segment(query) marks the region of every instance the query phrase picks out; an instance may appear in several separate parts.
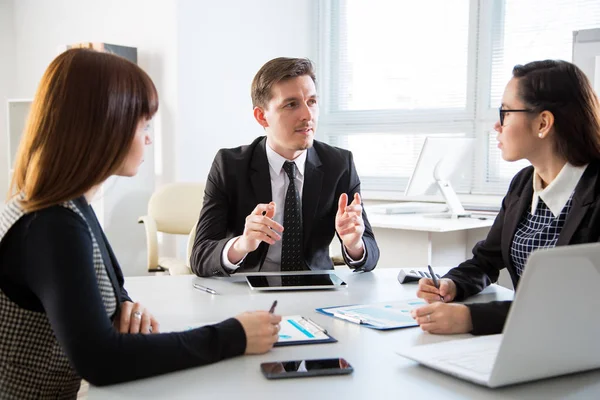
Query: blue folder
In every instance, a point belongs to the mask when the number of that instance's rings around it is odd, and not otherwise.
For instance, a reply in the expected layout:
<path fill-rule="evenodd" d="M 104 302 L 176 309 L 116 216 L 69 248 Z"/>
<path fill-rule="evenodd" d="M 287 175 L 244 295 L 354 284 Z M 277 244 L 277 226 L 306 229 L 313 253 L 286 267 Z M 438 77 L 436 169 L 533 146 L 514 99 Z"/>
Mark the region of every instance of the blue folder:
<path fill-rule="evenodd" d="M 364 309 L 371 311 L 371 314 L 362 314 L 357 311 L 352 311 L 352 317 L 343 317 L 340 315 L 335 315 L 330 309 L 337 309 L 341 307 L 352 307 L 358 305 L 348 305 L 346 306 L 337 306 L 321 308 L 317 308 L 316 311 L 322 314 L 360 325 L 370 328 L 380 330 L 389 330 L 405 328 L 419 326 L 414 319 L 396 315 L 381 315 L 381 317 L 388 319 L 395 318 L 399 319 L 395 323 L 383 325 L 376 324 L 369 322 L 369 317 L 372 317 L 372 313 L 376 313 L 385 314 L 385 306 L 381 309 Z M 413 304 L 426 304 L 420 300 L 413 300 Z M 409 301 L 407 305 L 411 304 Z"/>

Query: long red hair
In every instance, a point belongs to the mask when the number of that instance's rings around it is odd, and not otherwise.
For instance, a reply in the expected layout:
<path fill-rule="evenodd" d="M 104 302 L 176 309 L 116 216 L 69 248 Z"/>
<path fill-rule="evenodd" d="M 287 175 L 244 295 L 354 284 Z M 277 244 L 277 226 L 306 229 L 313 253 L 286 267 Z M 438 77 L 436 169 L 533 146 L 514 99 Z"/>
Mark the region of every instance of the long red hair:
<path fill-rule="evenodd" d="M 80 196 L 112 175 L 120 168 L 128 153 L 138 124 L 142 118 L 150 119 L 158 110 L 158 94 L 150 77 L 138 66 L 119 56 L 87 49 L 71 49 L 59 55 L 48 67 L 37 90 L 16 159 L 9 197 L 23 193 L 22 207 L 29 212 L 48 207 Z"/>

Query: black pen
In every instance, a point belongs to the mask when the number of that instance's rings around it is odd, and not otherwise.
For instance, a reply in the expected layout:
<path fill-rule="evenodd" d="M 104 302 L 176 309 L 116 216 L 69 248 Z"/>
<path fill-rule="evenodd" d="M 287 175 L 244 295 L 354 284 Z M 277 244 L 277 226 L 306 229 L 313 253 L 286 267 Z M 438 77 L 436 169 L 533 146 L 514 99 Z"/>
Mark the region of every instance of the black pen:
<path fill-rule="evenodd" d="M 439 282 L 431 266 L 429 265 L 428 264 L 428 269 L 432 279 L 435 287 L 438 289 L 439 289 Z"/>
<path fill-rule="evenodd" d="M 439 290 L 440 285 L 439 281 L 436 276 L 431 266 L 429 264 L 428 266 L 429 272 L 433 281 L 435 287 Z M 443 303 L 444 301 L 444 300 L 443 296 L 440 295 L 440 298 Z"/>
<path fill-rule="evenodd" d="M 269 313 L 273 314 L 275 310 L 275 308 L 277 305 L 277 300 L 275 300 L 272 305 L 269 311 Z"/>

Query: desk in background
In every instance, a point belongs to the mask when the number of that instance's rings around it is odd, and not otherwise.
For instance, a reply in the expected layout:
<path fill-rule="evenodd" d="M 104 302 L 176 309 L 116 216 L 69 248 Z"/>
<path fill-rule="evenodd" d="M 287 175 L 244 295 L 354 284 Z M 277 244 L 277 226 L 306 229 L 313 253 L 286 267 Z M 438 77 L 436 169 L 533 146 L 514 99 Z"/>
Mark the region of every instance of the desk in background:
<path fill-rule="evenodd" d="M 367 205 L 365 208 L 377 242 L 381 251 L 379 267 L 390 267 L 407 266 L 421 268 L 431 265 L 435 267 L 455 266 L 472 256 L 471 250 L 478 241 L 485 239 L 494 221 L 493 217 L 484 219 L 474 218 L 463 218 L 455 219 L 430 217 L 424 214 L 397 214 L 391 215 L 372 212 Z"/>
<path fill-rule="evenodd" d="M 162 376 L 106 387 L 89 387 L 89 400 L 132 399 L 257 399 L 273 398 L 289 400 L 305 400 L 309 398 L 366 399 L 479 399 L 600 398 L 600 372 L 591 372 L 494 390 L 477 386 L 420 366 L 395 354 L 394 348 L 465 338 L 471 335 L 442 336 L 423 333 L 418 327 L 389 331 L 377 331 L 315 313 L 314 308 L 348 304 L 392 301 L 415 297 L 416 284 L 400 285 L 396 279 L 398 269 L 375 269 L 372 273 L 353 274 L 348 269 L 335 272 L 348 283 L 348 288 L 336 291 L 274 292 L 258 292 L 250 290 L 244 282 L 232 283 L 223 278 L 203 279 L 192 276 L 167 276 L 127 278 L 126 287 L 133 300 L 141 302 L 151 310 L 164 328 L 205 321 L 210 322 L 219 321 L 247 310 L 258 309 L 268 310 L 274 299 L 278 300 L 277 313 L 284 315 L 300 314 L 309 317 L 328 330 L 339 343 L 280 347 L 260 356 L 242 356 L 207 366 L 190 369 Z M 353 375 L 268 381 L 262 376 L 259 366 L 260 362 L 327 357 L 345 357 L 355 368 Z M 493 285 L 473 300 L 482 301 L 512 298 L 512 291 Z M 221 295 L 210 295 L 192 288 L 192 282 L 197 281 L 218 291 Z"/>

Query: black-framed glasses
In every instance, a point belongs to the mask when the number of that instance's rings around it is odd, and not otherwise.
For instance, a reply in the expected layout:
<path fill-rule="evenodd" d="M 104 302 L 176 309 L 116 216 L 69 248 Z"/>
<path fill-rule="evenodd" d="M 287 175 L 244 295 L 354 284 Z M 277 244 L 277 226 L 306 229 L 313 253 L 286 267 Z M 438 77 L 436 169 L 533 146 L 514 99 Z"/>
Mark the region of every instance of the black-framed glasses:
<path fill-rule="evenodd" d="M 499 117 L 500 125 L 503 126 L 504 121 L 505 113 L 512 112 L 533 112 L 533 110 L 529 109 L 502 109 L 502 107 L 499 107 Z"/>

